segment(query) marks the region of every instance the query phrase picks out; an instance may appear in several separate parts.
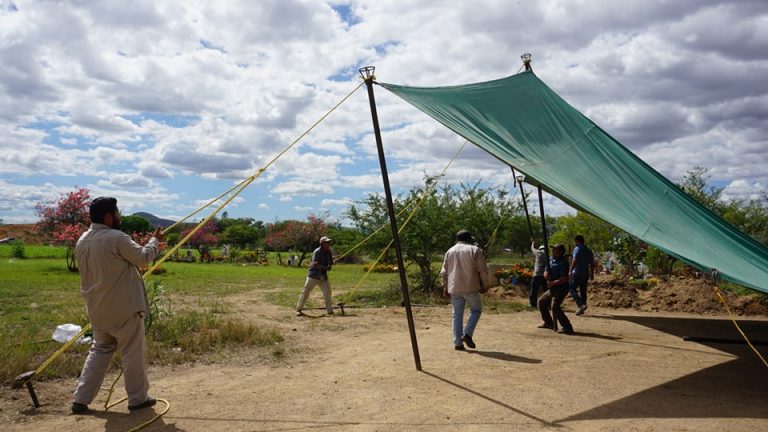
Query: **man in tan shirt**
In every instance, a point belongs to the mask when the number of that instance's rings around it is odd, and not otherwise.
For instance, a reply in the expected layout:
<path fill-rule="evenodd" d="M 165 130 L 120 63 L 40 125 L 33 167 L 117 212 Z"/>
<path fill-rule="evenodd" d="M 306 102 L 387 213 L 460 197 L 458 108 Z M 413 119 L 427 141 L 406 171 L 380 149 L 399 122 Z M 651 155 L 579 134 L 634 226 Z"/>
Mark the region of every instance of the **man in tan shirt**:
<path fill-rule="evenodd" d="M 122 358 L 129 409 L 136 410 L 154 405 L 157 401 L 148 395 L 149 384 L 144 365 L 145 341 L 144 316 L 149 312 L 143 279 L 137 267 L 149 265 L 157 256 L 163 236 L 159 227 L 146 246 L 141 246 L 120 230 L 120 215 L 115 198 L 100 197 L 93 200 L 90 207 L 91 227 L 78 240 L 75 251 L 81 278 L 81 292 L 86 302 L 88 314 L 93 331 L 94 341 L 84 365 L 79 382 L 73 397 L 72 412 L 77 415 L 90 412 L 88 406 L 96 397 L 115 351 L 119 350 Z"/>
<path fill-rule="evenodd" d="M 480 294 L 486 291 L 488 275 L 488 269 L 483 250 L 473 244 L 472 234 L 466 230 L 461 230 L 456 235 L 457 243 L 446 252 L 441 270 L 444 296 L 451 298 L 453 309 L 453 340 L 455 350 L 465 350 L 464 344 L 471 348 L 477 347 L 472 337 L 482 311 L 482 303 Z M 465 327 L 463 325 L 463 319 L 465 304 L 469 304 L 470 314 Z"/>

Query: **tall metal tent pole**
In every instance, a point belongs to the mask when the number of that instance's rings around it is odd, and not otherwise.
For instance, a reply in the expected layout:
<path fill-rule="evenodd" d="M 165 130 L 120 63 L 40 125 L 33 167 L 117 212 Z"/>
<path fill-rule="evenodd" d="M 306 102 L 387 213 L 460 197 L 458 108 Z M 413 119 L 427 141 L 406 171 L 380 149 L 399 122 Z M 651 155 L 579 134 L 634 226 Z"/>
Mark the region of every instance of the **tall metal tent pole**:
<path fill-rule="evenodd" d="M 523 188 L 523 183 L 524 175 L 520 174 L 518 177 L 515 172 L 514 167 L 510 166 L 515 180 L 519 185 L 522 200 L 526 217 L 530 236 L 533 241 L 533 233 L 532 226 L 529 213 L 528 211 L 526 199 Z"/>
<path fill-rule="evenodd" d="M 390 186 L 377 113 L 373 88 L 375 67 L 371 66 L 368 66 L 358 69 L 367 87 L 374 132 L 377 146 L 386 199 L 387 206 L 396 254 L 399 274 L 411 341 L 416 370 L 420 371 L 422 370 L 411 305 L 404 265 L 402 255 L 400 242 Z"/>
<path fill-rule="evenodd" d="M 549 267 L 549 248 L 547 232 L 546 228 L 545 215 L 544 211 L 542 190 L 541 183 L 538 186 L 538 197 L 539 203 L 541 224 L 542 230 L 543 240 L 545 248 L 546 266 Z"/>

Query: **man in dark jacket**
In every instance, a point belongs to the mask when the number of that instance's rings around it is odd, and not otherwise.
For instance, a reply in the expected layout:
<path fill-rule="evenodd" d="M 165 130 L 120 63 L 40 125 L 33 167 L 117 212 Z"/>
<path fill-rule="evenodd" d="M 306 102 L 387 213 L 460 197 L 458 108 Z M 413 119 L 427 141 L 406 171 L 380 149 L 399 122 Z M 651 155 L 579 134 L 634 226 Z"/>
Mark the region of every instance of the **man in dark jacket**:
<path fill-rule="evenodd" d="M 567 334 L 573 334 L 574 332 L 572 325 L 562 309 L 561 305 L 569 290 L 569 267 L 567 259 L 565 257 L 565 247 L 561 244 L 557 244 L 552 247 L 552 255 L 549 262 L 549 268 L 545 275 L 548 291 L 539 298 L 539 309 L 544 323 L 538 327 L 557 330 L 558 326 L 558 321 L 562 328 L 559 332 Z M 550 315 L 550 306 L 552 313 Z"/>

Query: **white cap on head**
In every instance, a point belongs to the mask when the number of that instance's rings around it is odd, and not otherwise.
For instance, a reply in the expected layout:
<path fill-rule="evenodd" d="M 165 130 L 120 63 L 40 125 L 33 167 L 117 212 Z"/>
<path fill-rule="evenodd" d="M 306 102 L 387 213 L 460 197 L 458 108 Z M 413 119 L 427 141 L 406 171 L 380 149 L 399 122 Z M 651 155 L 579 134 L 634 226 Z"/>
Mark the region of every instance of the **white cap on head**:
<path fill-rule="evenodd" d="M 331 241 L 332 240 L 328 237 L 324 236 L 320 238 L 319 242 L 322 246 L 323 243 L 330 243 Z"/>

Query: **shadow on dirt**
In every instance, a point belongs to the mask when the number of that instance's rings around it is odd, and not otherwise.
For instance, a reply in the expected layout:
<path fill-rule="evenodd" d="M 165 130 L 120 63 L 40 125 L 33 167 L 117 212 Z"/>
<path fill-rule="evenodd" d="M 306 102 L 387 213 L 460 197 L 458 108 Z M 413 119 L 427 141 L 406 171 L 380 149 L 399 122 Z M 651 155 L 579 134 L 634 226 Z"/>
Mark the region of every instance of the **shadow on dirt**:
<path fill-rule="evenodd" d="M 542 360 L 538 359 L 529 358 L 501 352 L 494 351 L 490 351 L 468 350 L 467 353 L 472 354 L 476 354 L 481 356 L 495 359 L 505 361 L 530 364 L 537 364 L 542 363 Z"/>
<path fill-rule="evenodd" d="M 486 400 L 506 409 L 540 423 L 543 425 L 551 427 L 561 427 L 563 426 L 535 416 L 496 399 L 490 397 L 486 395 L 445 378 L 433 373 L 423 370 L 419 372 L 471 394 Z"/>
<path fill-rule="evenodd" d="M 735 359 L 697 372 L 557 421 L 562 422 L 581 420 L 635 418 L 768 418 L 768 385 L 768 368 L 758 356 L 745 344 L 734 343 L 742 339 L 732 322 L 727 319 L 710 319 L 675 317 L 625 316 L 604 316 L 603 319 L 627 321 L 678 337 L 695 337 L 728 339 L 731 343 L 702 343 L 709 347 L 733 355 Z M 751 321 L 745 320 L 738 323 L 751 340 L 768 340 L 768 321 Z M 758 351 L 765 357 L 765 347 L 757 346 Z M 689 342 L 693 348 L 701 343 Z M 674 362 L 676 358 L 670 357 L 669 361 Z M 663 368 L 665 364 L 659 364 L 658 368 Z"/>

